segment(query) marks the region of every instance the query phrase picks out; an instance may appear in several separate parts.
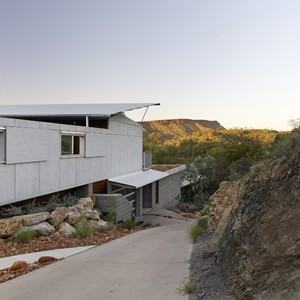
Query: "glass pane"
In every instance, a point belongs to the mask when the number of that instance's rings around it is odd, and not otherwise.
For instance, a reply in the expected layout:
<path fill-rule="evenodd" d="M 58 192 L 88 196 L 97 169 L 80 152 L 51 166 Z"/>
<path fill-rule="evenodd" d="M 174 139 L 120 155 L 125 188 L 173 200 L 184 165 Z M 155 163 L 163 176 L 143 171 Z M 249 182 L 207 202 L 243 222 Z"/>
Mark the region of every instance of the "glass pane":
<path fill-rule="evenodd" d="M 71 155 L 72 153 L 72 136 L 66 135 L 62 135 L 61 138 L 61 154 L 64 155 Z"/>

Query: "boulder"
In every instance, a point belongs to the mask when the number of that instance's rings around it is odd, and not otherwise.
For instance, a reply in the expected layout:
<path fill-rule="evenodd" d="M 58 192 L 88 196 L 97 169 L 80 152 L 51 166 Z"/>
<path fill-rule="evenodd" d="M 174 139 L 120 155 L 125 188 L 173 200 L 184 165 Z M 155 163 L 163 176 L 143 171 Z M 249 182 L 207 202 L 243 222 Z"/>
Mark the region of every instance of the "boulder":
<path fill-rule="evenodd" d="M 50 213 L 48 212 L 41 212 L 39 213 L 31 214 L 18 217 L 22 219 L 24 227 L 25 226 L 29 226 L 37 224 L 46 220 L 50 218 Z"/>
<path fill-rule="evenodd" d="M 12 271 L 22 269 L 27 267 L 28 265 L 29 264 L 25 261 L 17 261 L 15 262 L 14 262 L 10 268 Z"/>
<path fill-rule="evenodd" d="M 68 237 L 72 236 L 75 232 L 75 229 L 69 224 L 66 222 L 62 222 L 64 223 L 59 224 L 57 228 L 57 231 L 61 236 Z"/>
<path fill-rule="evenodd" d="M 10 236 L 19 229 L 22 225 L 22 219 L 18 217 L 12 217 L 14 218 L 4 219 L 0 220 L 0 237 L 8 237 Z"/>
<path fill-rule="evenodd" d="M 97 221 L 93 220 L 89 220 L 87 221 L 89 225 L 93 228 L 98 228 L 104 226 L 108 225 L 106 224 L 108 223 L 102 220 Z"/>
<path fill-rule="evenodd" d="M 64 207 L 57 207 L 51 214 L 50 218 L 48 222 L 52 225 L 56 227 L 56 226 L 60 224 L 67 218 L 68 214 L 68 208 Z"/>
<path fill-rule="evenodd" d="M 50 225 L 49 223 L 44 221 L 45 222 L 43 222 L 30 226 L 27 227 L 30 228 L 36 232 L 37 234 L 38 235 L 49 236 L 55 233 L 55 229 L 54 226 Z"/>
<path fill-rule="evenodd" d="M 80 198 L 77 203 L 77 204 L 81 204 L 83 207 L 87 207 L 88 208 L 93 209 L 94 205 L 94 203 L 91 197 L 88 197 L 84 198 Z"/>
<path fill-rule="evenodd" d="M 75 208 L 77 207 L 72 206 L 74 207 L 69 207 L 68 210 L 68 214 L 66 220 L 66 222 L 70 224 L 71 225 L 73 225 L 77 223 L 82 219 L 82 214 L 78 211 L 79 210 Z"/>
<path fill-rule="evenodd" d="M 39 258 L 38 261 L 39 264 L 42 264 L 56 261 L 57 259 L 55 257 L 49 256 L 43 256 Z"/>
<path fill-rule="evenodd" d="M 83 214 L 86 218 L 86 219 L 90 220 L 94 220 L 99 221 L 100 219 L 98 212 L 95 210 L 89 209 L 91 208 L 83 207 Z"/>

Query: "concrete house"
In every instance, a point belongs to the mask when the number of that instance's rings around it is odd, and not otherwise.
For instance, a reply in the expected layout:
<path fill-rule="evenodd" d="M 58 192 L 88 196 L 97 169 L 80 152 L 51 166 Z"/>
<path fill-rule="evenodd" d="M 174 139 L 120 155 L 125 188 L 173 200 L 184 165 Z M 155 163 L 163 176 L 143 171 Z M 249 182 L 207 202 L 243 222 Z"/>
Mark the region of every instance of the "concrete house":
<path fill-rule="evenodd" d="M 151 161 L 147 163 L 148 154 L 143 152 L 143 138 L 141 125 L 125 116 L 126 111 L 157 105 L 157 103 L 129 103 L 125 104 L 90 104 L 26 105 L 0 105 L 0 206 L 59 192 L 76 191 L 78 195 L 96 194 L 97 206 L 104 211 L 113 206 L 117 212 L 117 220 L 126 219 L 132 212 L 137 216 L 141 215 L 144 209 L 156 206 L 165 207 L 174 203 L 180 195 L 180 186 L 181 172 L 185 166 L 177 166 L 166 172 L 162 172 L 151 169 Z"/>

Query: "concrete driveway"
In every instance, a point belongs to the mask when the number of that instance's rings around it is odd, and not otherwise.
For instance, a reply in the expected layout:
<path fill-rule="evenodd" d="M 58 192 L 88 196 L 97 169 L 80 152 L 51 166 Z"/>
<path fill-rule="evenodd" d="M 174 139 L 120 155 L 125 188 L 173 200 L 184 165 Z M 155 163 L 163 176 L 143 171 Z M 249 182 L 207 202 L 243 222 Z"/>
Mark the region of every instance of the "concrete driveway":
<path fill-rule="evenodd" d="M 179 295 L 177 290 L 189 277 L 189 263 L 192 247 L 188 239 L 188 229 L 191 225 L 191 221 L 177 220 L 169 221 L 167 225 L 138 232 L 69 257 L 63 260 L 7 282 L 0 284 L 0 300 L 17 300 L 22 299 L 27 300 L 54 300 L 65 299 L 80 300 L 85 299 L 100 300 L 104 299 L 117 300 L 165 300 L 188 299 L 188 296 Z"/>

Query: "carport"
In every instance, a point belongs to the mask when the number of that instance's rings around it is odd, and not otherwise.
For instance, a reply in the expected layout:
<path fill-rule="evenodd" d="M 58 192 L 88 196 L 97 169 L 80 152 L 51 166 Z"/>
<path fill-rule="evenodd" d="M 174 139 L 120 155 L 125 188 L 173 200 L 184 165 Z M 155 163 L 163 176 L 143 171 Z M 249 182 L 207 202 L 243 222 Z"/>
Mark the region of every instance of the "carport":
<path fill-rule="evenodd" d="M 150 170 L 140 171 L 112 178 L 109 179 L 108 193 L 113 194 L 122 194 L 132 205 L 133 211 L 136 216 L 141 216 L 144 209 L 148 208 L 152 208 L 155 203 L 158 203 L 158 198 L 159 180 L 163 178 L 168 176 L 168 173 L 153 170 L 149 169 Z"/>

